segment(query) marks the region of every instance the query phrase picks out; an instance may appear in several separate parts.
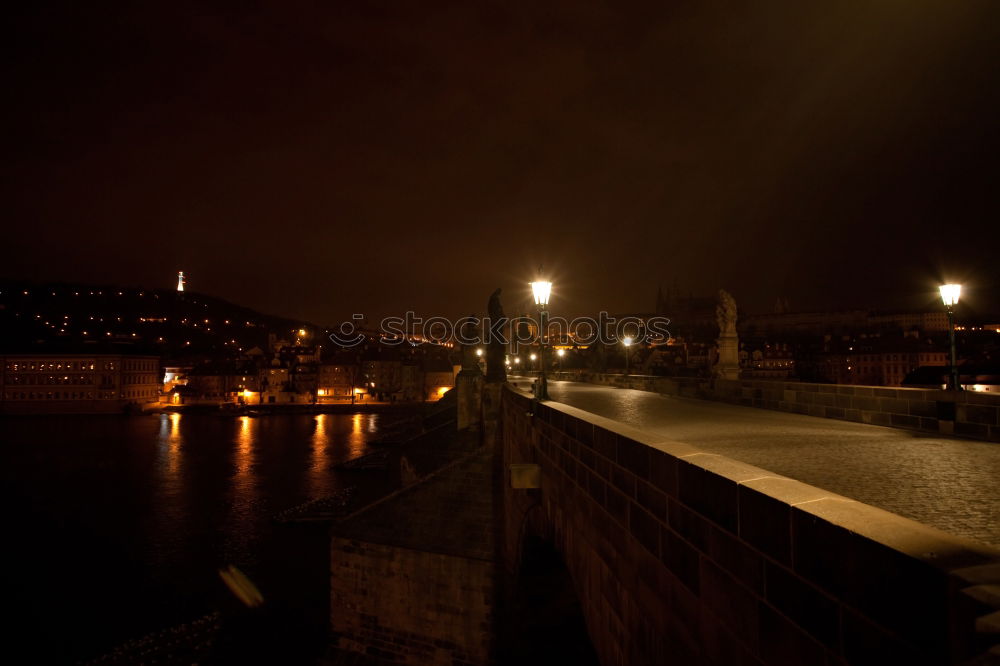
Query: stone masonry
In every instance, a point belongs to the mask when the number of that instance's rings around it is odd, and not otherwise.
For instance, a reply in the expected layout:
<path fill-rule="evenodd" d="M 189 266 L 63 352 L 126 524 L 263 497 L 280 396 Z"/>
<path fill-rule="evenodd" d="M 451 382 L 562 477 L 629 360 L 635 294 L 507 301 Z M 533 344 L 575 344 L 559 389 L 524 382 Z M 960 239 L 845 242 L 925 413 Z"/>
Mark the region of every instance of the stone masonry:
<path fill-rule="evenodd" d="M 990 628 L 997 624 L 1000 551 L 978 542 L 962 540 L 916 522 L 755 467 L 660 438 L 559 403 L 539 403 L 508 386 L 503 397 L 502 429 L 504 464 L 539 464 L 542 488 L 535 490 L 504 489 L 505 564 L 516 568 L 522 537 L 528 530 L 551 540 L 564 558 L 574 580 L 594 647 L 603 664 L 803 664 L 959 664 L 977 657 L 997 642 Z"/>
<path fill-rule="evenodd" d="M 364 510 L 335 528 L 331 546 L 331 624 L 334 648 L 363 654 L 380 663 L 470 666 L 489 663 L 493 648 L 493 602 L 495 581 L 491 451 L 482 449 L 467 455 L 424 480 Z"/>

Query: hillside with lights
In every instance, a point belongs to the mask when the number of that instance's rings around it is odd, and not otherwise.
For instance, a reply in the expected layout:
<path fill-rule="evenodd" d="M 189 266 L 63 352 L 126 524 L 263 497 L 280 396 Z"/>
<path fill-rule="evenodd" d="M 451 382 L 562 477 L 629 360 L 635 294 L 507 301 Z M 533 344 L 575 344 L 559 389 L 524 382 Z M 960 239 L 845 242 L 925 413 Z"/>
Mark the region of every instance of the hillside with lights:
<path fill-rule="evenodd" d="M 307 322 L 263 314 L 218 298 L 190 291 L 134 288 L 77 284 L 45 284 L 22 282 L 0 282 L 0 348 L 7 352 L 42 350 L 71 352 L 104 349 L 133 350 L 137 353 L 155 353 L 164 357 L 212 356 L 217 357 L 235 356 L 255 346 L 266 348 L 269 333 L 284 338 L 301 329 L 318 333 L 320 329 Z"/>

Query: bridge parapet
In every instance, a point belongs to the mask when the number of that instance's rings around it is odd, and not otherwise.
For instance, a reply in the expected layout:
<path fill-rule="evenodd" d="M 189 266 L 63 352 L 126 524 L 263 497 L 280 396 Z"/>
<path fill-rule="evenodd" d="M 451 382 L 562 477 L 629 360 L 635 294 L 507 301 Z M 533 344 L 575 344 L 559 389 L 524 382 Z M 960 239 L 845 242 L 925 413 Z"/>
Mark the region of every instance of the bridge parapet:
<path fill-rule="evenodd" d="M 541 487 L 535 490 L 504 489 L 506 563 L 515 569 L 525 529 L 551 540 L 563 555 L 574 580 L 594 645 L 603 664 L 818 664 L 961 663 L 989 649 L 989 634 L 975 631 L 992 625 L 982 618 L 996 611 L 995 586 L 1000 580 L 1000 551 L 980 543 L 961 539 L 901 517 L 761 469 L 660 438 L 562 404 L 536 401 L 509 386 L 503 393 L 501 427 L 505 464 L 530 463 L 540 465 Z"/>
<path fill-rule="evenodd" d="M 950 434 L 990 441 L 1000 441 L 1000 394 L 969 391 L 960 392 L 915 388 L 900 388 L 825 384 L 768 380 L 733 380 L 591 373 L 585 372 L 554 373 L 554 378 L 649 391 L 667 395 L 714 400 L 755 407 L 884 426 Z"/>

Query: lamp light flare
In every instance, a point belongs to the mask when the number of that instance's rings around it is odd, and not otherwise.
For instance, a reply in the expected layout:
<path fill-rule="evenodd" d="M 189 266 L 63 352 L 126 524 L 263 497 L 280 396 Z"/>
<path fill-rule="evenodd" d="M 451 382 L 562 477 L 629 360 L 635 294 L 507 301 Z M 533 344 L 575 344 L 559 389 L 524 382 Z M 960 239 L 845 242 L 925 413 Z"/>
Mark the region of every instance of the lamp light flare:
<path fill-rule="evenodd" d="M 634 341 L 632 337 L 631 336 L 627 336 L 623 338 L 623 344 L 626 346 L 630 346 L 633 342 Z"/>
<path fill-rule="evenodd" d="M 944 284 L 939 287 L 940 294 L 944 305 L 948 307 L 953 307 L 959 302 L 962 286 L 959 284 Z"/>
<path fill-rule="evenodd" d="M 535 304 L 539 306 L 547 306 L 548 304 L 552 286 L 552 282 L 548 281 L 540 280 L 531 283 L 531 286 Z"/>

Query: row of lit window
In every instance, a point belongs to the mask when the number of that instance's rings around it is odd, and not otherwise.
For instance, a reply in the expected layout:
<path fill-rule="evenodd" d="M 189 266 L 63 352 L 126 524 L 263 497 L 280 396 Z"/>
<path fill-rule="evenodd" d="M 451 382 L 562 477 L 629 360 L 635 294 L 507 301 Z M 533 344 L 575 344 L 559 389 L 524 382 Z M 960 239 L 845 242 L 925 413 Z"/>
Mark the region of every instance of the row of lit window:
<path fill-rule="evenodd" d="M 144 360 L 142 361 L 127 361 L 123 362 L 123 370 L 157 370 L 160 362 L 151 360 Z"/>
<path fill-rule="evenodd" d="M 349 396 L 356 391 L 351 388 L 342 388 L 332 387 L 330 388 L 322 388 L 317 390 L 317 395 L 322 396 Z"/>
<path fill-rule="evenodd" d="M 43 362 L 32 361 L 16 362 L 12 361 L 8 361 L 5 366 L 7 371 L 18 371 L 75 370 L 95 370 L 95 363 L 92 361 Z M 108 370 L 114 370 L 114 362 L 106 362 L 103 369 Z"/>
<path fill-rule="evenodd" d="M 892 361 L 904 361 L 910 358 L 916 358 L 921 361 L 941 359 L 944 358 L 944 352 L 938 353 L 901 354 L 888 354 L 860 355 L 856 357 L 863 361 L 877 362 Z"/>
<path fill-rule="evenodd" d="M 12 385 L 91 385 L 95 383 L 95 375 L 66 375 L 62 376 L 50 375 L 39 375 L 9 375 L 6 379 L 6 383 Z M 111 378 L 104 376 L 101 383 L 108 384 L 114 383 Z"/>
<path fill-rule="evenodd" d="M 4 393 L 6 400 L 70 400 L 95 399 L 95 391 L 78 391 L 22 392 L 8 391 Z M 158 393 L 157 389 L 137 389 L 118 393 L 121 398 L 149 398 L 156 397 Z M 115 391 L 97 391 L 97 399 L 115 399 Z"/>
<path fill-rule="evenodd" d="M 153 384 L 157 383 L 157 375 L 123 375 L 122 384 L 126 385 L 133 384 Z"/>
<path fill-rule="evenodd" d="M 913 371 L 914 368 L 906 366 L 891 365 L 885 366 L 873 366 L 870 364 L 860 364 L 857 366 L 848 366 L 847 369 L 850 370 L 855 369 L 859 372 L 865 374 L 878 374 L 878 370 L 882 370 L 888 374 L 906 374 Z"/>
<path fill-rule="evenodd" d="M 90 400 L 95 399 L 95 392 L 70 392 L 66 391 L 62 392 L 58 391 L 54 392 L 14 392 L 10 391 L 5 394 L 7 400 L 73 400 L 86 399 Z M 99 392 L 96 399 L 113 399 L 115 394 L 112 392 Z"/>

